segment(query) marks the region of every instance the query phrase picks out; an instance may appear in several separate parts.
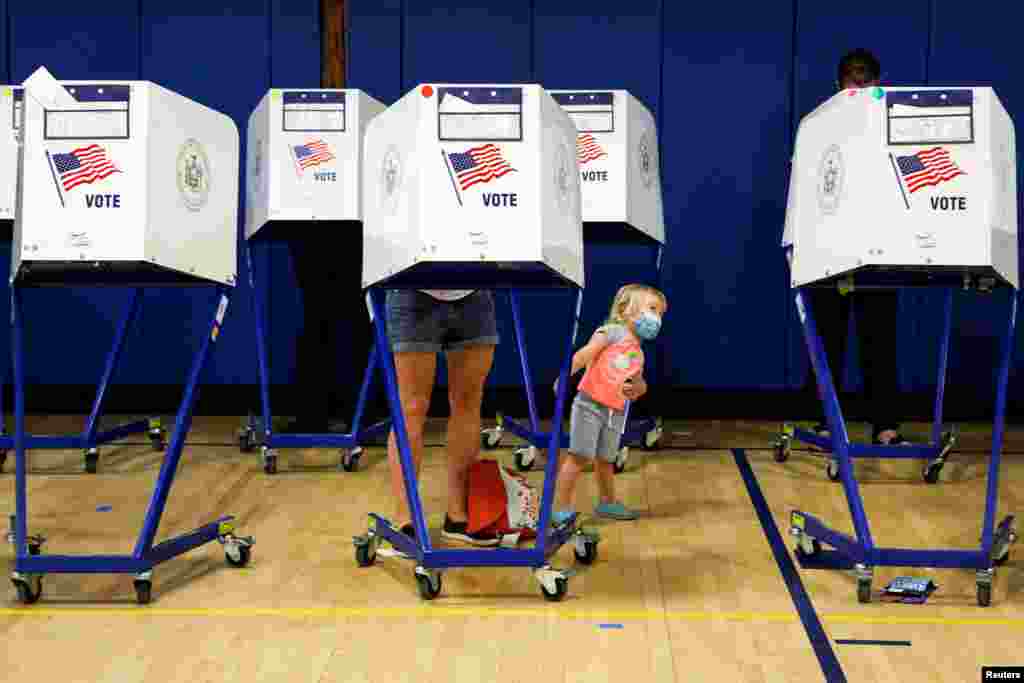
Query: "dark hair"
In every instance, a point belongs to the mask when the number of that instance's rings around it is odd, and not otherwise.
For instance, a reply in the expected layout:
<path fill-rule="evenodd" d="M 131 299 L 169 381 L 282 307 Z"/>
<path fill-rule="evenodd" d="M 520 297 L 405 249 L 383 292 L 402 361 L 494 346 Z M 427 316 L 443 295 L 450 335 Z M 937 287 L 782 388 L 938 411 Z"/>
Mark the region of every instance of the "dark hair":
<path fill-rule="evenodd" d="M 874 81 L 880 80 L 881 66 L 879 60 L 869 51 L 863 48 L 858 48 L 844 55 L 839 61 L 837 73 L 837 84 L 842 88 L 845 81 L 852 81 L 860 86 Z"/>

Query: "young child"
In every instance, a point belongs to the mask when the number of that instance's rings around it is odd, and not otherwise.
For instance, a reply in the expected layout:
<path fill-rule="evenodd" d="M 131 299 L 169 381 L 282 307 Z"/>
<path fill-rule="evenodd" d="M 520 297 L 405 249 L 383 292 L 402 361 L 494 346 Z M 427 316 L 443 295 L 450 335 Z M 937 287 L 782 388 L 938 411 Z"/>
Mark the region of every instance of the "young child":
<path fill-rule="evenodd" d="M 642 375 L 644 359 L 640 341 L 652 341 L 657 335 L 668 303 L 664 294 L 654 288 L 638 284 L 630 284 L 621 288 L 615 296 L 607 322 L 596 331 L 588 343 L 574 354 L 569 377 L 586 368 L 571 410 L 569 453 L 563 459 L 558 476 L 553 521 L 560 525 L 573 514 L 575 487 L 586 462 L 592 461 L 601 498 L 594 513 L 601 517 L 619 520 L 636 520 L 637 514 L 616 500 L 614 490 L 614 468 L 625 423 L 625 400 L 635 401 L 646 393 L 647 387 Z"/>

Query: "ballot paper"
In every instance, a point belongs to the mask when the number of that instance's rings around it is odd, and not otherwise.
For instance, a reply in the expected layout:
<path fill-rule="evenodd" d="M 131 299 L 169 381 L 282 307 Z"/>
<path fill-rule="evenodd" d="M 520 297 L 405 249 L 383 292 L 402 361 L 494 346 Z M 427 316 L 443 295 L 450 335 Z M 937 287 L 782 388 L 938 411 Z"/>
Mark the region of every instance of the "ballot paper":
<path fill-rule="evenodd" d="M 72 108 L 77 104 L 76 100 L 52 75 L 45 67 L 41 66 L 28 78 L 24 81 L 23 86 L 26 92 L 48 109 Z"/>

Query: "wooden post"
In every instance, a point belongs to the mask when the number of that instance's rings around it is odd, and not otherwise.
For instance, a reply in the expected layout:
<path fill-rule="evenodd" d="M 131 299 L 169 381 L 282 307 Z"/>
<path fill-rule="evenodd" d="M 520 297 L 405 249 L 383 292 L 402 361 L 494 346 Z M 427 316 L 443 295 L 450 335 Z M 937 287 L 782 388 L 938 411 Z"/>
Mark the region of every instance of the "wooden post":
<path fill-rule="evenodd" d="M 345 60 L 346 51 L 345 40 L 346 29 L 345 25 L 346 9 L 346 0 L 321 0 L 321 43 L 322 49 L 321 72 L 321 88 L 345 88 Z"/>

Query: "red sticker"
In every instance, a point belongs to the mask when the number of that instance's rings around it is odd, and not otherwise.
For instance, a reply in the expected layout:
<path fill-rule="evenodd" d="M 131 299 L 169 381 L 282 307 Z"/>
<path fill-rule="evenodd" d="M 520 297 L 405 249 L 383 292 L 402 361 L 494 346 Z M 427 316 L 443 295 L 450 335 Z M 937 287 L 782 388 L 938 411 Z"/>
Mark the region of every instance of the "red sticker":
<path fill-rule="evenodd" d="M 424 85 L 421 90 L 424 97 L 431 97 L 433 93 L 433 88 L 429 85 Z"/>

